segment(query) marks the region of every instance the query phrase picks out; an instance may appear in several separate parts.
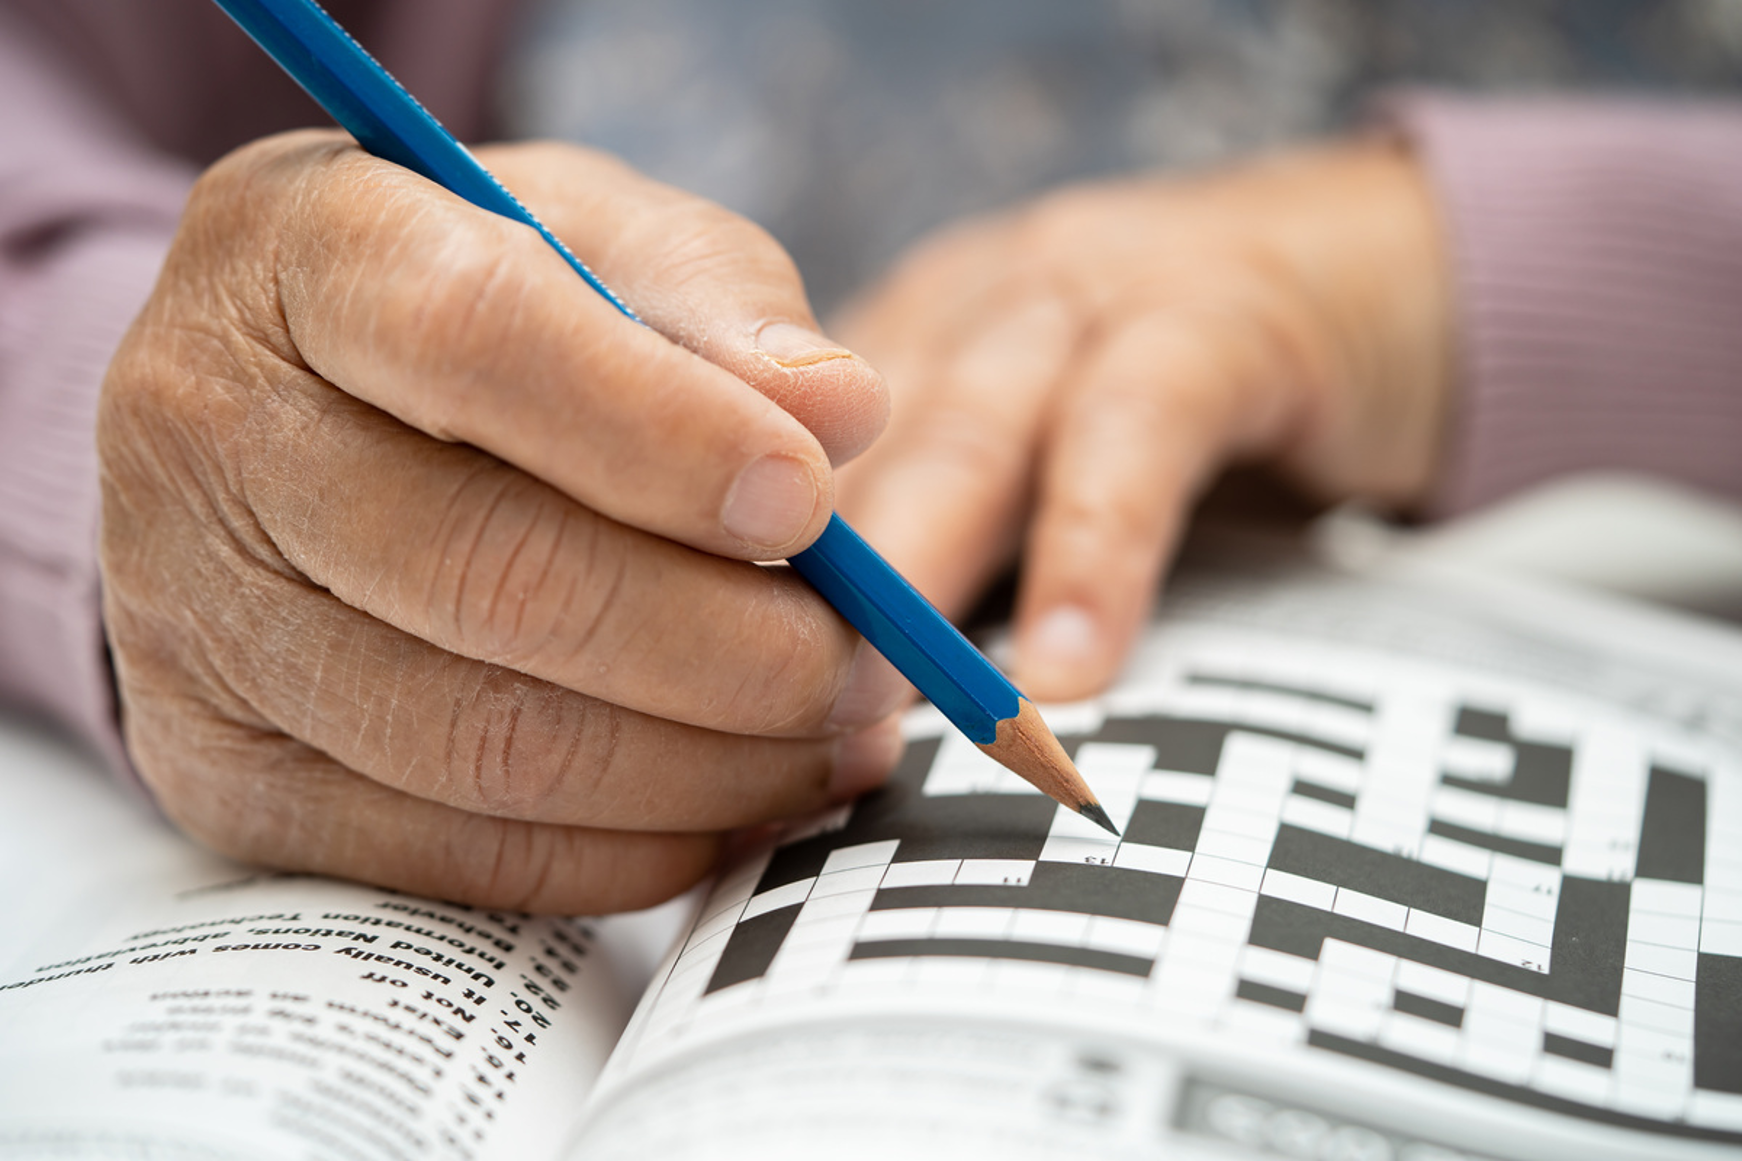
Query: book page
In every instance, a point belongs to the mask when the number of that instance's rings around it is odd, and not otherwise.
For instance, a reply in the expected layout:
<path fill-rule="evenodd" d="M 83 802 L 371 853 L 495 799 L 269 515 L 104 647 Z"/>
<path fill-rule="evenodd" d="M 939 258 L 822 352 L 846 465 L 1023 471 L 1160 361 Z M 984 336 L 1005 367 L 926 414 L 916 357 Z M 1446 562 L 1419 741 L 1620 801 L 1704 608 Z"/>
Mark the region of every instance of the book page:
<path fill-rule="evenodd" d="M 1168 611 L 1112 695 L 1046 714 L 1123 833 L 1117 841 L 1043 797 L 923 711 L 914 719 L 909 753 L 892 785 L 740 866 L 717 885 L 691 935 L 645 1000 L 597 1092 L 574 1157 L 960 1156 L 989 1157 L 1663 1158 L 1732 1155 L 1742 1136 L 1742 652 L 1735 633 L 1588 601 L 1507 593 L 1498 587 L 1249 570 L 1174 585 Z"/>
<path fill-rule="evenodd" d="M 0 728 L 0 871 L 12 887 L 0 917 L 0 1158 L 350 1158 L 372 1161 L 551 1157 L 622 1027 L 629 1006 L 585 923 L 486 912 L 314 877 L 269 875 L 200 851 L 142 810 L 64 747 L 16 722 Z"/>

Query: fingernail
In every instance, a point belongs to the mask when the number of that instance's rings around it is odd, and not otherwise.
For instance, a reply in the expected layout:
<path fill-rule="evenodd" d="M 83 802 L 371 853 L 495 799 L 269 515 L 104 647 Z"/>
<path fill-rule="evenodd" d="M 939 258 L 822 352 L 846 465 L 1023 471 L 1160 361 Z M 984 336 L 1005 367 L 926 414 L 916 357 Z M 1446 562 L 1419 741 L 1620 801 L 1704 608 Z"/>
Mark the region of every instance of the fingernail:
<path fill-rule="evenodd" d="M 1044 614 L 1021 639 L 1019 649 L 1020 663 L 1025 676 L 1048 670 L 1061 670 L 1071 674 L 1098 659 L 1100 648 L 1100 634 L 1094 618 L 1081 606 L 1066 604 Z"/>
<path fill-rule="evenodd" d="M 847 679 L 826 724 L 833 728 L 856 729 L 881 721 L 895 711 L 904 699 L 908 688 L 905 678 L 869 643 L 861 639 Z"/>
<path fill-rule="evenodd" d="M 810 329 L 790 323 L 779 322 L 766 325 L 757 335 L 757 347 L 762 353 L 780 365 L 790 369 L 802 367 L 829 360 L 854 357 L 851 352 Z"/>
<path fill-rule="evenodd" d="M 834 748 L 834 767 L 829 786 L 830 794 L 840 800 L 850 799 L 882 785 L 899 760 L 905 748 L 898 719 L 892 716 L 880 723 L 838 739 Z"/>
<path fill-rule="evenodd" d="M 805 464 L 789 456 L 771 455 L 757 460 L 742 471 L 730 490 L 722 512 L 722 523 L 728 534 L 753 547 L 778 550 L 792 543 L 807 528 L 818 501 L 818 487 L 813 474 Z"/>

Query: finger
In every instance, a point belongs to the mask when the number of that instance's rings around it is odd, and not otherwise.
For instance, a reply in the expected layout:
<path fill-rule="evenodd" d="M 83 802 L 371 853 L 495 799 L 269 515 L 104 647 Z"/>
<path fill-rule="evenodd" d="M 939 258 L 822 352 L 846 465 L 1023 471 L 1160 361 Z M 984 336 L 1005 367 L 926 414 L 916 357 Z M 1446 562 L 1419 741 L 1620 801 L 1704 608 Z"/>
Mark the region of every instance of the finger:
<path fill-rule="evenodd" d="M 705 555 L 600 516 L 474 448 L 437 443 L 311 378 L 308 385 L 259 418 L 245 488 L 260 526 L 292 567 L 348 604 L 452 653 L 506 667 L 658 717 L 736 733 L 816 735 L 864 727 L 894 711 L 904 684 L 863 650 L 860 639 L 816 593 L 790 573 Z"/>
<path fill-rule="evenodd" d="M 113 609 L 114 632 L 135 644 L 123 672 L 132 687 L 197 687 L 187 698 L 265 730 L 280 730 L 394 789 L 470 811 L 544 821 L 654 830 L 717 830 L 830 805 L 878 782 L 899 755 L 899 741 L 889 725 L 819 737 L 742 737 L 642 715 L 506 669 L 449 653 L 351 608 L 336 597 L 254 557 L 235 555 L 178 573 L 160 569 L 167 590 L 152 607 Z M 163 564 L 177 549 L 134 538 L 130 565 L 138 573 Z M 184 530 L 160 525 L 161 543 L 171 547 Z M 732 688 L 735 659 L 725 657 L 722 684 Z"/>
<path fill-rule="evenodd" d="M 722 554 L 766 558 L 788 555 L 822 531 L 832 505 L 829 465 L 825 451 L 801 424 L 739 378 L 618 314 L 528 228 L 471 206 L 415 175 L 317 135 L 261 163 L 290 167 L 295 186 L 273 259 L 292 361 L 300 359 L 323 378 L 428 434 L 481 447 L 616 519 Z"/>
<path fill-rule="evenodd" d="M 178 643 L 172 666 L 197 656 L 206 699 L 236 719 L 291 735 L 360 773 L 402 792 L 472 812 L 546 822 L 633 829 L 717 830 L 808 811 L 838 802 L 879 782 L 900 754 L 893 722 L 827 737 L 777 739 L 740 736 L 654 718 L 496 666 L 455 656 L 353 609 L 330 594 L 245 558 L 230 567 L 222 610 L 177 601 L 181 624 L 156 624 L 153 637 Z M 152 672 L 128 674 L 152 687 Z"/>
<path fill-rule="evenodd" d="M 495 147 L 481 152 L 488 165 L 577 253 L 652 326 L 671 339 L 744 380 L 803 423 L 838 464 L 855 456 L 876 438 L 888 418 L 888 396 L 882 379 L 869 363 L 820 333 L 795 264 L 764 229 L 707 201 L 639 175 L 611 157 L 565 145 L 535 144 Z"/>
<path fill-rule="evenodd" d="M 1014 554 L 1019 523 L 1030 489 L 1031 461 L 1047 399 L 1070 356 L 1078 324 L 1064 303 L 1048 293 L 1034 293 L 1012 301 L 988 302 L 986 314 L 931 371 L 923 388 L 912 391 L 912 410 L 896 416 L 888 434 L 855 466 L 852 492 L 844 496 L 843 510 L 869 541 L 947 614 L 959 614 L 997 568 Z"/>
<path fill-rule="evenodd" d="M 530 820 L 626 829 L 719 830 L 805 813 L 842 802 L 880 782 L 899 757 L 901 741 L 892 721 L 828 738 L 767 738 L 724 733 L 651 717 L 503 669 L 447 654 L 311 590 L 286 592 L 271 604 L 272 617 L 258 631 L 270 667 L 237 676 L 239 691 L 271 721 L 361 774 L 410 794 L 473 812 Z"/>
<path fill-rule="evenodd" d="M 1230 316 L 1163 308 L 1139 314 L 1107 329 L 1076 370 L 1053 424 L 1019 588 L 1015 663 L 1018 679 L 1030 697 L 1066 701 L 1095 694 L 1115 677 L 1156 596 L 1163 568 L 1176 546 L 1191 504 L 1221 465 L 1273 437 L 1283 422 L 1270 360 L 1250 327 Z"/>
<path fill-rule="evenodd" d="M 290 870 L 356 879 L 423 896 L 536 913 L 596 913 L 641 908 L 671 897 L 699 880 L 713 866 L 721 841 L 718 835 L 637 833 L 534 823 L 475 814 L 409 795 L 364 779 L 298 742 L 224 721 L 177 718 L 176 738 L 159 736 L 169 719 L 146 713 L 130 727 L 130 750 L 141 757 L 142 774 L 173 821 L 197 840 L 231 857 Z M 188 745 L 189 731 L 199 734 L 199 746 Z"/>

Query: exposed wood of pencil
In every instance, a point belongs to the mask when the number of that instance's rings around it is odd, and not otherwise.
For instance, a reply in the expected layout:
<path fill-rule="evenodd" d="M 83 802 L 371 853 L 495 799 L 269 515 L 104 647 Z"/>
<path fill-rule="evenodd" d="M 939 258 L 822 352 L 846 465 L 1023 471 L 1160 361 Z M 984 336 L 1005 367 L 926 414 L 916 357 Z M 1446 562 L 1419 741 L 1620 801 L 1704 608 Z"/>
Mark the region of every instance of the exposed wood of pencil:
<path fill-rule="evenodd" d="M 978 747 L 1053 799 L 1096 822 L 1114 834 L 1118 833 L 1051 730 L 1030 701 L 1022 697 L 1018 716 L 997 722 L 995 741 Z"/>

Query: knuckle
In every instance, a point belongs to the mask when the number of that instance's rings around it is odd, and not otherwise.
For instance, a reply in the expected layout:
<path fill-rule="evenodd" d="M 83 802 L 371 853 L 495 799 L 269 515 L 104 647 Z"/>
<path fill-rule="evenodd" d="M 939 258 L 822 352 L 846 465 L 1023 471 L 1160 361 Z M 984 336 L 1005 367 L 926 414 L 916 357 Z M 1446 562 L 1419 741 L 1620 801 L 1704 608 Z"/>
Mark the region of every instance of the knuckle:
<path fill-rule="evenodd" d="M 287 150 L 287 138 L 283 135 L 251 141 L 222 156 L 199 175 L 191 188 L 184 212 L 184 222 L 200 223 L 214 219 L 229 220 L 235 217 L 238 198 L 256 198 L 265 192 L 266 179 L 273 175 Z"/>
<path fill-rule="evenodd" d="M 236 149 L 203 171 L 193 186 L 166 265 L 167 281 L 214 301 L 222 296 L 225 280 L 210 277 L 213 267 L 227 274 L 244 270 L 261 286 L 274 292 L 263 297 L 259 309 L 275 308 L 284 240 L 298 235 L 320 239 L 341 228 L 356 211 L 348 183 L 333 176 L 331 160 L 354 144 L 337 132 L 303 130 L 264 138 Z"/>
<path fill-rule="evenodd" d="M 1083 510 L 1074 515 L 1083 522 L 1084 527 L 1098 530 L 1099 540 L 1111 550 L 1123 552 L 1134 546 L 1146 547 L 1156 541 L 1161 531 L 1156 524 L 1161 510 L 1151 503 L 1114 492 L 1092 505 L 1082 505 Z"/>
<path fill-rule="evenodd" d="M 442 619 L 461 653 L 518 669 L 537 668 L 555 641 L 567 642 L 571 654 L 586 653 L 618 607 L 628 563 L 625 552 L 600 521 L 534 480 L 497 470 L 486 470 L 466 478 L 450 497 L 444 517 L 437 586 L 429 601 L 433 613 Z"/>
<path fill-rule="evenodd" d="M 623 835 L 604 836 L 576 830 L 519 823 L 494 822 L 487 833 L 464 832 L 448 843 L 449 863 L 458 873 L 450 893 L 460 901 L 533 913 L 594 913 L 640 908 L 660 902 L 703 877 L 709 867 L 714 844 L 706 839 L 678 844 L 652 837 L 626 842 Z"/>
<path fill-rule="evenodd" d="M 534 869 L 545 828 L 479 814 L 451 815 L 446 824 L 424 835 L 416 865 L 395 876 L 419 894 L 431 895 L 463 904 L 511 908 L 528 896 L 529 880 L 539 877 Z"/>
<path fill-rule="evenodd" d="M 461 900 L 526 911 L 537 902 L 556 866 L 551 835 L 543 828 L 491 820 L 462 829 L 449 843 L 450 857 L 444 861 L 455 871 L 454 893 Z"/>
<path fill-rule="evenodd" d="M 552 571 L 552 583 L 562 585 L 560 594 L 553 592 L 548 604 L 547 631 L 538 640 L 564 643 L 560 662 L 565 671 L 575 671 L 586 665 L 601 671 L 609 668 L 622 643 L 642 627 L 631 611 L 631 548 L 623 538 L 612 534 L 603 520 L 590 516 L 572 518 L 565 526 L 569 534 L 570 548 L 560 553 L 553 550 L 552 558 L 561 557 L 564 568 Z"/>
<path fill-rule="evenodd" d="M 106 371 L 98 409 L 97 443 L 106 470 L 127 465 L 161 468 L 176 461 L 234 467 L 256 433 L 249 426 L 274 409 L 261 406 L 271 395 L 305 386 L 308 378 L 286 328 L 277 289 L 277 249 L 286 226 L 286 207 L 314 152 L 339 148 L 328 133 L 300 133 L 254 143 L 222 159 L 198 179 L 157 283 L 141 312 L 118 345 Z M 287 174 L 272 170 L 300 166 Z"/>
<path fill-rule="evenodd" d="M 792 593 L 783 608 L 773 610 L 773 621 L 780 629 L 772 637 L 779 645 L 771 649 L 767 641 L 748 643 L 740 655 L 744 661 L 737 686 L 724 695 L 722 721 L 729 723 L 734 732 L 762 736 L 805 734 L 826 719 L 847 678 L 849 652 L 827 622 L 818 618 L 808 594 Z"/>
<path fill-rule="evenodd" d="M 1085 190 L 1065 189 L 1043 196 L 1020 214 L 1017 226 L 1021 243 L 1032 253 L 1050 256 L 1069 253 L 1101 228 L 1106 215 L 1100 198 Z"/>
<path fill-rule="evenodd" d="M 1098 480 L 1096 486 L 1067 486 L 1050 492 L 1044 500 L 1044 519 L 1050 529 L 1072 533 L 1073 540 L 1103 544 L 1117 544 L 1132 541 L 1152 535 L 1150 512 L 1154 506 L 1147 499 L 1141 500 L 1123 494 L 1121 490 Z"/>
<path fill-rule="evenodd" d="M 1055 550 L 1045 564 L 1048 591 L 1064 590 L 1077 593 L 1093 605 L 1105 605 L 1109 598 L 1135 590 L 1147 591 L 1153 582 L 1152 564 L 1165 543 L 1166 525 L 1158 525 L 1155 512 L 1127 502 L 1087 502 L 1063 498 L 1050 504 L 1043 522 L 1045 543 Z"/>
<path fill-rule="evenodd" d="M 611 789 L 630 781 L 620 777 L 622 713 L 617 707 L 535 682 L 505 670 L 491 669 L 455 707 L 443 754 L 442 785 L 448 799 L 472 811 L 503 818 L 536 820 L 560 815 L 559 821 L 573 821 L 571 803 L 584 803 L 587 814 L 612 809 Z"/>
<path fill-rule="evenodd" d="M 1206 375 L 1173 375 L 1152 372 L 1131 376 L 1115 374 L 1094 385 L 1077 404 L 1078 410 L 1092 412 L 1091 418 L 1106 417 L 1123 431 L 1138 433 L 1142 436 L 1164 436 L 1177 425 L 1181 412 L 1196 413 L 1220 402 L 1228 390 L 1221 381 Z"/>

